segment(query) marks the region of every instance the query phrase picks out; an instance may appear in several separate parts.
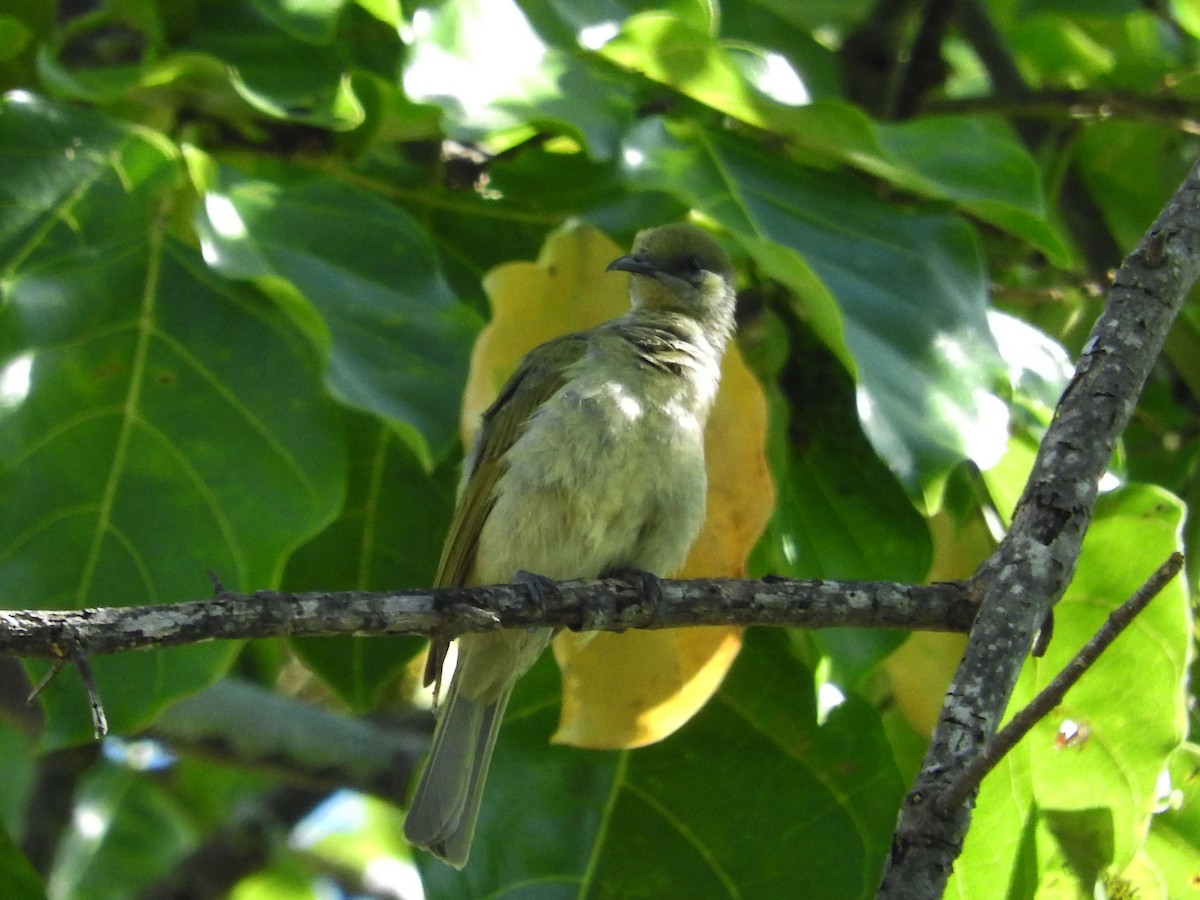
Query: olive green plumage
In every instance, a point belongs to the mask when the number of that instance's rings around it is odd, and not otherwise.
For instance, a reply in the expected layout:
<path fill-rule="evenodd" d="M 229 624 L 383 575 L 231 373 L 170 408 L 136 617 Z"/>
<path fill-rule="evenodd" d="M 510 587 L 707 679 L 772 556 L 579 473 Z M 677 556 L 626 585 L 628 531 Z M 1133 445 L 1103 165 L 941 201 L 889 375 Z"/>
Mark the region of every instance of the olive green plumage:
<path fill-rule="evenodd" d="M 666 576 L 678 570 L 703 522 L 706 490 L 703 430 L 718 387 L 721 357 L 733 327 L 733 271 L 727 256 L 712 236 L 690 224 L 674 224 L 639 232 L 632 251 L 607 267 L 630 273 L 631 311 L 591 330 L 554 339 L 531 350 L 483 417 L 481 430 L 466 461 L 456 509 L 443 551 L 435 586 L 502 583 L 524 570 L 555 580 L 595 578 L 615 569 L 638 569 Z M 406 838 L 458 867 L 466 864 L 492 750 L 512 687 L 550 643 L 551 629 L 465 635 L 459 639 L 457 668 L 441 707 L 430 756 L 413 796 L 405 827 Z M 430 650 L 426 681 L 440 680 L 447 643 L 434 640 Z"/>

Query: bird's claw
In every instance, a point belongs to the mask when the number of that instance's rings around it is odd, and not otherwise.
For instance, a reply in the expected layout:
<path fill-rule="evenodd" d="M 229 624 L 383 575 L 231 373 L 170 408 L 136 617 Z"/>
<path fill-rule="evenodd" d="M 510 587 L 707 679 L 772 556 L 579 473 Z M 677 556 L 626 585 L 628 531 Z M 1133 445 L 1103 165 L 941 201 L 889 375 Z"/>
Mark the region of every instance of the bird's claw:
<path fill-rule="evenodd" d="M 656 621 L 663 602 L 663 595 L 662 579 L 657 575 L 649 571 L 632 567 L 621 567 L 606 572 L 605 577 L 619 578 L 629 583 L 637 592 L 639 599 L 646 607 L 650 615 L 652 621 Z"/>
<path fill-rule="evenodd" d="M 519 570 L 513 577 L 513 581 L 528 588 L 533 601 L 539 608 L 539 612 L 544 616 L 550 604 L 561 601 L 561 593 L 556 582 L 548 577 L 535 573 L 523 570 Z"/>

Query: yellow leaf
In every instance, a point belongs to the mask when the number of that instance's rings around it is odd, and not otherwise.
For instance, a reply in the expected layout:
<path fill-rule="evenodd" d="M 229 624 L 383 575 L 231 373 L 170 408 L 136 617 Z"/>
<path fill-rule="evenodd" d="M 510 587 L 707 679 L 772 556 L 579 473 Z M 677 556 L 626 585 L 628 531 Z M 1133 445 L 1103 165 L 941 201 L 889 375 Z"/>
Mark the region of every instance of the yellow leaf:
<path fill-rule="evenodd" d="M 639 746 L 666 737 L 689 719 L 714 693 L 740 648 L 740 629 L 713 627 L 622 634 L 558 635 L 554 652 L 563 673 L 563 713 L 554 741 L 582 746 L 612 748 Z M 624 252 L 604 234 L 584 224 L 570 224 L 549 235 L 536 263 L 516 262 L 497 267 L 483 279 L 494 316 L 475 344 L 462 413 L 463 437 L 469 442 L 481 417 L 525 353 L 546 340 L 568 332 L 584 330 L 621 314 L 628 309 L 628 275 L 604 272 L 605 266 Z M 733 345 L 724 361 L 722 386 L 705 435 L 709 469 L 708 517 L 681 576 L 686 577 L 736 577 L 744 575 L 745 559 L 770 517 L 775 497 L 765 457 L 766 406 L 762 391 Z"/>
<path fill-rule="evenodd" d="M 564 632 L 557 637 L 553 648 L 563 674 L 563 700 L 559 727 L 552 738 L 553 742 L 598 749 L 617 749 L 644 746 L 669 736 L 702 708 L 719 686 L 741 646 L 741 629 L 717 626 L 680 629 L 583 634 Z"/>

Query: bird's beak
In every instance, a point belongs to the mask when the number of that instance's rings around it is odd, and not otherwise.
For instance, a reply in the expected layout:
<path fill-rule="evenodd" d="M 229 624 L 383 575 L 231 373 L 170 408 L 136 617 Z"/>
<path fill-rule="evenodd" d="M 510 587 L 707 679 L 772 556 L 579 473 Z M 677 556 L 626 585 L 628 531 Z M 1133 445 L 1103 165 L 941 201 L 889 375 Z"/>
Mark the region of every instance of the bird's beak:
<path fill-rule="evenodd" d="M 620 257 L 614 260 L 606 267 L 606 271 L 624 271 L 633 274 L 653 276 L 659 273 L 660 269 L 641 255 L 635 254 Z"/>

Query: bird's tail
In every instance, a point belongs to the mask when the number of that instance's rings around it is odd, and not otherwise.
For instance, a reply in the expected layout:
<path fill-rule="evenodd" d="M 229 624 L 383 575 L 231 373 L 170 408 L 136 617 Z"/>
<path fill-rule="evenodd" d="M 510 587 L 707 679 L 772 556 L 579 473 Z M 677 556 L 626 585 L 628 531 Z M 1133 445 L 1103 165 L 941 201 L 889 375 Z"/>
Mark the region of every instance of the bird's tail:
<path fill-rule="evenodd" d="M 496 738 L 511 691 L 511 685 L 497 698 L 481 702 L 459 693 L 457 677 L 452 683 L 439 716 L 429 756 L 414 793 L 404 825 L 405 836 L 411 845 L 424 847 L 458 869 L 467 863 L 485 781 Z"/>

